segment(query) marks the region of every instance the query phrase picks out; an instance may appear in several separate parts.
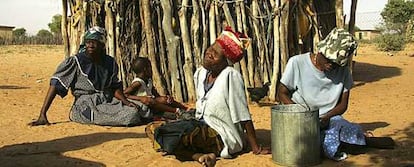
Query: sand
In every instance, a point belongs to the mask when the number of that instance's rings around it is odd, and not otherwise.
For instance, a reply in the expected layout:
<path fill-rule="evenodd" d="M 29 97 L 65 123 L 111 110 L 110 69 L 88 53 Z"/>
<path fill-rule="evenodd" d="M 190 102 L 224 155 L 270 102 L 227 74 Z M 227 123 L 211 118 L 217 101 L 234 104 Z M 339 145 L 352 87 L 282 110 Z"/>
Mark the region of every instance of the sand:
<path fill-rule="evenodd" d="M 74 97 L 68 96 L 63 99 L 57 97 L 49 110 L 48 115 L 49 121 L 54 125 L 33 127 L 26 125 L 38 116 L 42 104 L 49 85 L 49 79 L 58 65 L 63 59 L 63 46 L 0 46 L 0 135 L 0 166 L 201 166 L 196 162 L 180 162 L 172 156 L 163 156 L 153 150 L 150 143 L 144 132 L 144 126 L 130 127 L 113 127 L 86 125 L 70 122 L 67 115 Z M 355 87 L 352 89 L 348 111 L 344 114 L 345 118 L 353 122 L 361 124 L 364 129 L 372 131 L 375 136 L 390 136 L 397 142 L 397 148 L 389 150 L 368 149 L 359 154 L 349 155 L 348 159 L 342 162 L 335 162 L 324 158 L 320 166 L 402 166 L 414 163 L 414 113 L 413 109 L 414 95 L 414 44 L 409 45 L 404 51 L 389 54 L 382 52 L 376 51 L 374 46 L 369 44 L 362 44 L 358 51 L 354 72 Z M 264 145 L 270 146 L 270 106 L 249 105 L 257 132 L 258 141 Z M 271 155 L 263 155 L 257 156 L 250 153 L 246 153 L 231 159 L 222 159 L 217 161 L 217 166 L 276 166 Z"/>

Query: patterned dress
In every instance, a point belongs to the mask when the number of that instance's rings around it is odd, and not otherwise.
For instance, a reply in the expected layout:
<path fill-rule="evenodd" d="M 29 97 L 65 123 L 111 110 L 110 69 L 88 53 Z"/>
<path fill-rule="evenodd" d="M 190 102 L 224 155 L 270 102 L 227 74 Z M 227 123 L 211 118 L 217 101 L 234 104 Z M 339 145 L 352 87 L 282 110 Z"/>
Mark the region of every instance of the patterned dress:
<path fill-rule="evenodd" d="M 76 122 L 88 124 L 106 125 L 115 126 L 129 126 L 143 123 L 140 115 L 141 109 L 123 105 L 122 102 L 114 97 L 115 90 L 122 88 L 122 82 L 117 78 L 118 68 L 116 63 L 112 57 L 105 55 L 102 57 L 102 61 L 98 64 L 94 64 L 90 58 L 83 52 L 66 59 L 59 65 L 51 80 L 51 85 L 56 87 L 57 92 L 62 98 L 66 96 L 69 89 L 70 88 L 75 100 L 71 109 L 70 115 L 70 119 Z"/>

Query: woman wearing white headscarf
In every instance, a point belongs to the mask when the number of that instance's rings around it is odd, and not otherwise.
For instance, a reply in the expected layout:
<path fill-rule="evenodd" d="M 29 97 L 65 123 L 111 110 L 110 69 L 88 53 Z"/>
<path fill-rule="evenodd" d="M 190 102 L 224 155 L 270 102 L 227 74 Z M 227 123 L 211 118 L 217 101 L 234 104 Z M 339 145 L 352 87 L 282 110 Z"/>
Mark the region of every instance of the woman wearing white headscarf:
<path fill-rule="evenodd" d="M 120 126 L 128 126 L 141 124 L 142 120 L 140 114 L 141 110 L 133 103 L 127 100 L 122 91 L 122 83 L 118 78 L 118 66 L 113 58 L 105 53 L 105 40 L 106 34 L 104 29 L 100 27 L 92 27 L 85 33 L 84 40 L 84 46 L 77 55 L 65 59 L 58 67 L 55 73 L 51 78 L 49 89 L 37 120 L 28 124 L 33 126 L 50 124 L 46 114 L 50 106 L 56 95 L 65 97 L 70 89 L 75 99 L 70 112 L 70 119 L 75 122 L 90 124 Z"/>

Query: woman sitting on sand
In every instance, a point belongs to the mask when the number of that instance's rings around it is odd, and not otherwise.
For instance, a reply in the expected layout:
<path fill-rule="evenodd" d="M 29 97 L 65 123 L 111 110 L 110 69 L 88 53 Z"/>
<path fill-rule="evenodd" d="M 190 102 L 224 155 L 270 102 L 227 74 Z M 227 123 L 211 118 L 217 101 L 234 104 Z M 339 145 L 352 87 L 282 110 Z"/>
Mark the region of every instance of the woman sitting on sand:
<path fill-rule="evenodd" d="M 52 102 L 57 94 L 62 97 L 66 96 L 70 87 L 75 100 L 71 109 L 70 116 L 71 120 L 79 123 L 103 125 L 122 126 L 127 126 L 141 124 L 142 122 L 140 114 L 140 109 L 133 103 L 127 100 L 122 91 L 122 83 L 118 78 L 118 66 L 113 58 L 105 54 L 105 40 L 106 34 L 104 29 L 100 27 L 93 27 L 86 32 L 84 38 L 86 49 L 74 56 L 69 57 L 60 64 L 57 69 L 51 80 L 49 89 L 37 120 L 28 124 L 33 126 L 50 124 L 46 114 Z"/>
<path fill-rule="evenodd" d="M 217 156 L 224 158 L 229 158 L 233 155 L 242 151 L 245 147 L 244 136 L 247 135 L 247 140 L 254 154 L 269 154 L 270 150 L 257 144 L 255 131 L 247 104 L 243 80 L 239 72 L 230 66 L 243 58 L 243 52 L 247 42 L 241 38 L 228 27 L 206 51 L 204 57 L 203 67 L 199 68 L 194 75 L 197 99 L 195 116 L 196 120 L 182 121 L 171 123 L 155 128 L 155 136 L 149 133 L 149 137 L 156 140 L 161 146 L 162 150 L 175 155 L 179 159 L 187 160 L 192 159 L 201 163 L 205 166 L 214 166 Z M 168 131 L 173 131 L 176 129 L 186 136 L 182 137 L 180 133 L 177 138 L 170 138 L 170 134 L 162 135 Z M 149 126 L 147 129 L 153 127 Z"/>
<path fill-rule="evenodd" d="M 319 42 L 318 47 L 318 53 L 306 53 L 290 58 L 280 81 L 279 93 L 278 96 L 280 101 L 284 104 L 289 104 L 296 103 L 305 104 L 312 109 L 319 109 L 319 115 L 322 129 L 322 147 L 325 155 L 329 158 L 336 160 L 343 160 L 347 157 L 346 153 L 340 151 L 340 145 L 345 143 L 355 145 L 365 145 L 382 148 L 393 148 L 395 142 L 390 138 L 378 138 L 366 135 L 362 130 L 360 126 L 349 122 L 341 116 L 347 110 L 350 91 L 353 83 L 351 74 L 347 65 L 349 56 L 352 56 L 357 47 L 357 43 L 352 35 L 345 30 L 334 28 L 325 39 Z"/>

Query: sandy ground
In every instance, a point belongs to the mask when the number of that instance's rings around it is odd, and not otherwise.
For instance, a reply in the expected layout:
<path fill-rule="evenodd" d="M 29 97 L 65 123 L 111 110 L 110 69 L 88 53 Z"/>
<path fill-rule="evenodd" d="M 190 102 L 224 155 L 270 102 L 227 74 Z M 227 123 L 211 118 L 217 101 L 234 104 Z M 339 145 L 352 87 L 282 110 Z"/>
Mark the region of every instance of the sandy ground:
<path fill-rule="evenodd" d="M 181 162 L 170 156 L 164 157 L 152 149 L 150 141 L 144 134 L 144 126 L 132 127 L 106 127 L 73 123 L 68 120 L 68 114 L 73 98 L 69 96 L 63 99 L 57 97 L 48 113 L 49 121 L 55 124 L 49 126 L 31 127 L 27 126 L 28 122 L 37 117 L 49 84 L 49 78 L 56 68 L 59 62 L 63 60 L 62 46 L 0 46 L 0 135 L 0 166 L 201 166 L 196 162 Z M 324 159 L 321 166 L 402 166 L 414 164 L 414 113 L 412 104 L 414 100 L 414 45 L 410 45 L 405 51 L 395 53 L 391 56 L 375 50 L 374 46 L 364 44 L 359 49 L 354 70 L 355 86 L 352 91 L 349 108 L 345 115 L 348 120 L 359 123 L 367 130 L 371 130 L 377 136 L 389 136 L 396 140 L 398 146 L 393 150 L 386 150 L 368 149 L 357 155 L 350 155 L 346 161 L 338 162 Z M 270 146 L 270 107 L 250 106 L 256 128 L 259 142 Z M 271 155 L 256 156 L 251 153 L 246 153 L 231 159 L 219 160 L 216 166 L 276 166 Z"/>

